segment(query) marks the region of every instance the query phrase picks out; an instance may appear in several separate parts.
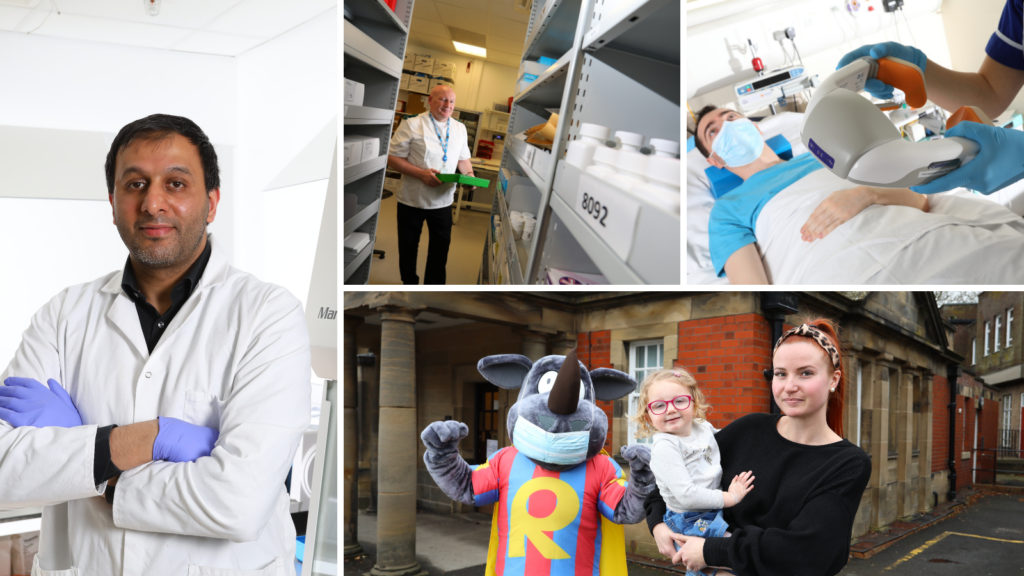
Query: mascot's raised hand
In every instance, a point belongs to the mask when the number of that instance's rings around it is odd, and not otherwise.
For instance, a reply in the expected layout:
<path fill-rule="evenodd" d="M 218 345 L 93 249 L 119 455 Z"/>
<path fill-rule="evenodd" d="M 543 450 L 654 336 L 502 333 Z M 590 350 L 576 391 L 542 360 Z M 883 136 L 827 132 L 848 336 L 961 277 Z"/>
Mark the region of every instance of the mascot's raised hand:
<path fill-rule="evenodd" d="M 633 498 L 623 498 L 623 504 L 620 510 L 616 510 L 616 516 L 622 515 L 621 521 L 615 520 L 623 524 L 638 523 L 646 517 L 643 507 L 643 502 L 646 497 L 653 489 L 655 485 L 655 478 L 650 466 L 651 451 L 649 446 L 637 444 L 621 448 L 621 455 L 628 462 L 630 469 L 630 480 L 629 485 Z"/>
<path fill-rule="evenodd" d="M 428 471 L 443 492 L 456 501 L 475 506 L 494 504 L 493 531 L 486 571 L 486 576 L 572 574 L 626 575 L 624 531 L 620 525 L 644 520 L 643 502 L 654 482 L 649 466 L 650 452 L 646 446 L 630 446 L 622 452 L 633 474 L 627 482 L 619 465 L 602 450 L 608 436 L 608 418 L 595 403 L 623 398 L 638 387 L 636 381 L 621 371 L 605 368 L 589 371 L 578 361 L 574 351 L 567 356 L 546 356 L 535 363 L 521 355 L 493 355 L 479 360 L 477 369 L 490 382 L 504 389 L 519 389 L 518 401 L 509 408 L 506 425 L 512 445 L 493 453 L 486 463 L 471 466 L 458 455 L 458 442 L 468 434 L 466 425 L 451 421 L 431 423 L 420 435 L 426 447 L 424 458 Z"/>
<path fill-rule="evenodd" d="M 474 504 L 472 489 L 470 465 L 458 454 L 458 443 L 468 435 L 468 427 L 465 423 L 450 420 L 431 423 L 420 435 L 426 447 L 424 458 L 427 469 L 444 493 L 454 500 L 470 505 Z"/>

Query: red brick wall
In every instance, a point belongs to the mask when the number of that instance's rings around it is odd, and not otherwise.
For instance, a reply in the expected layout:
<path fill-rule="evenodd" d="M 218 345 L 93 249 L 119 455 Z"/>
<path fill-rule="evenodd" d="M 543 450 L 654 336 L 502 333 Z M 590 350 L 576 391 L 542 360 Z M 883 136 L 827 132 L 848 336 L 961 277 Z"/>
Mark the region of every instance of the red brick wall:
<path fill-rule="evenodd" d="M 711 407 L 708 418 L 713 425 L 720 428 L 742 416 L 751 413 L 767 413 L 770 409 L 770 387 L 763 377 L 763 370 L 770 366 L 770 327 L 763 316 L 754 313 L 679 322 L 679 349 L 676 365 L 689 370 L 697 380 Z"/>
<path fill-rule="evenodd" d="M 609 368 L 613 367 L 610 361 L 611 344 L 610 331 L 606 330 L 578 334 L 577 351 L 578 359 L 590 370 L 604 367 Z M 596 405 L 605 412 L 608 419 L 608 432 L 604 448 L 610 453 L 612 449 L 611 441 L 613 429 L 613 401 L 605 401 L 597 400 Z"/>
<path fill-rule="evenodd" d="M 948 426 L 949 420 L 948 413 L 949 393 L 948 380 L 943 376 L 935 375 L 933 379 L 932 418 L 932 473 L 948 469 L 948 439 L 949 431 Z"/>

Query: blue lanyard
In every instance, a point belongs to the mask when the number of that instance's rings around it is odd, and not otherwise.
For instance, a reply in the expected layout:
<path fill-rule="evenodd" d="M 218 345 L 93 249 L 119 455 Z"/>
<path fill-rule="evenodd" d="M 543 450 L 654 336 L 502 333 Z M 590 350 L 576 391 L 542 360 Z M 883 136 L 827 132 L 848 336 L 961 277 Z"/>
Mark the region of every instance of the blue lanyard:
<path fill-rule="evenodd" d="M 448 139 L 450 135 L 450 117 L 446 123 L 446 134 L 443 142 L 441 141 L 441 137 L 438 125 L 430 113 L 430 117 L 436 133 L 443 150 L 443 162 L 447 162 Z"/>

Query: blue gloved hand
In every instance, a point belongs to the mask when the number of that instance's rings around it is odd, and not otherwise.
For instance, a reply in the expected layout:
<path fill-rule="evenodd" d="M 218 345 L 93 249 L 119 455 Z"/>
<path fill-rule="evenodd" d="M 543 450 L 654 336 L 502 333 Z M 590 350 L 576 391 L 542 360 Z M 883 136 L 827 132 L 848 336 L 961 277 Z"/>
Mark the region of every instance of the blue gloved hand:
<path fill-rule="evenodd" d="M 977 157 L 965 165 L 927 184 L 911 187 L 914 192 L 925 194 L 931 194 L 950 190 L 957 187 L 964 187 L 987 194 L 994 192 L 1024 178 L 1024 132 L 992 126 L 975 122 L 963 121 L 945 132 L 945 137 L 963 137 L 977 142 L 981 148 Z"/>
<path fill-rule="evenodd" d="M 894 42 L 886 42 L 877 44 L 862 46 L 844 55 L 837 66 L 837 70 L 859 58 L 868 56 L 877 60 L 884 57 L 891 56 L 915 64 L 924 74 L 927 62 L 927 56 L 920 50 L 911 46 L 907 46 Z M 876 98 L 888 100 L 893 98 L 893 86 L 876 79 L 871 79 L 866 82 L 864 90 Z"/>
<path fill-rule="evenodd" d="M 33 378 L 9 377 L 4 382 L 5 386 L 0 387 L 0 417 L 15 427 L 27 426 L 42 427 L 52 426 L 63 427 L 74 427 L 82 425 L 81 416 L 67 393 L 55 379 L 48 379 L 49 388 Z"/>
<path fill-rule="evenodd" d="M 179 419 L 160 416 L 158 420 L 158 434 L 155 440 L 153 450 L 153 461 L 163 460 L 174 462 L 192 462 L 201 457 L 209 456 L 213 449 L 219 436 L 219 430 L 189 423 Z"/>

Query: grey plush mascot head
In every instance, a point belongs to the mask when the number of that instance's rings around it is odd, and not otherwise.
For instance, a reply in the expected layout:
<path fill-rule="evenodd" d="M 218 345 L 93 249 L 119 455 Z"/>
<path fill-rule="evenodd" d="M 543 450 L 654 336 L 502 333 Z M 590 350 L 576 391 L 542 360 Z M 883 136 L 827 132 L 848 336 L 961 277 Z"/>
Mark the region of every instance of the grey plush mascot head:
<path fill-rule="evenodd" d="M 605 443 L 608 430 L 608 422 L 605 413 L 594 404 L 596 400 L 608 401 L 620 398 L 634 391 L 638 384 L 627 374 L 617 370 L 605 368 L 589 371 L 578 360 L 574 350 L 567 356 L 552 355 L 541 358 L 536 364 L 523 355 L 497 355 L 485 357 L 478 362 L 478 370 L 489 382 L 506 389 L 520 389 L 518 400 L 509 410 L 507 421 L 507 432 L 515 445 L 515 431 L 518 420 L 522 418 L 548 433 L 556 435 L 568 435 L 574 432 L 589 431 L 589 440 L 585 457 L 581 456 L 574 463 L 554 463 L 531 457 L 535 463 L 546 470 L 558 472 L 572 468 L 598 454 Z"/>

